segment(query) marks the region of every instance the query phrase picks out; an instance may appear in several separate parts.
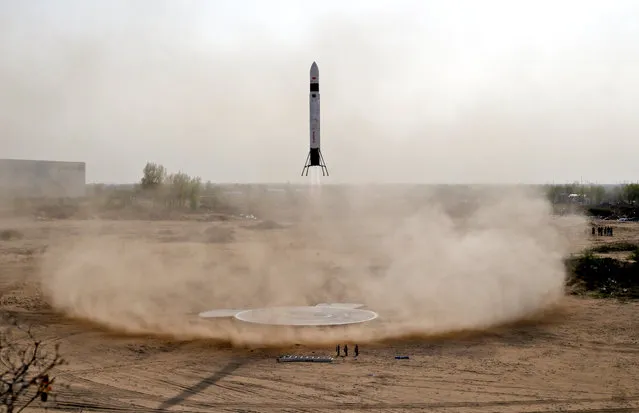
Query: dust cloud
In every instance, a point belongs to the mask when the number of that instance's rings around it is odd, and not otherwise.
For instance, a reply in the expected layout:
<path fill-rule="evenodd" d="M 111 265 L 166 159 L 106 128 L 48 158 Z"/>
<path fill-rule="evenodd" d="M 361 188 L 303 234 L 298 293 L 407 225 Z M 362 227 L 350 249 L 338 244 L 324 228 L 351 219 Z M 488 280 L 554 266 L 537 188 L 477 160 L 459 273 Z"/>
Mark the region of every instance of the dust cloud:
<path fill-rule="evenodd" d="M 343 188 L 321 185 L 321 191 L 303 192 L 303 218 L 288 228 L 271 231 L 251 231 L 238 228 L 234 242 L 213 245 L 195 242 L 161 243 L 136 234 L 135 223 L 122 223 L 120 229 L 105 230 L 105 223 L 95 222 L 73 240 L 54 242 L 45 255 L 41 270 L 43 288 L 55 309 L 123 332 L 165 335 L 181 339 L 207 338 L 229 342 L 235 345 L 272 346 L 298 343 L 317 344 L 350 338 L 361 343 L 413 336 L 431 336 L 466 330 L 479 330 L 532 317 L 557 305 L 564 293 L 564 271 L 562 259 L 567 253 L 575 227 L 583 234 L 582 218 L 555 218 L 548 203 L 537 192 L 520 188 L 461 188 L 426 189 L 421 187 L 358 186 Z M 273 328 L 236 322 L 198 319 L 197 312 L 217 308 L 249 308 L 284 305 L 312 305 L 323 302 L 361 302 L 380 314 L 378 321 L 345 328 Z M 205 223 L 184 231 L 205 231 Z"/>

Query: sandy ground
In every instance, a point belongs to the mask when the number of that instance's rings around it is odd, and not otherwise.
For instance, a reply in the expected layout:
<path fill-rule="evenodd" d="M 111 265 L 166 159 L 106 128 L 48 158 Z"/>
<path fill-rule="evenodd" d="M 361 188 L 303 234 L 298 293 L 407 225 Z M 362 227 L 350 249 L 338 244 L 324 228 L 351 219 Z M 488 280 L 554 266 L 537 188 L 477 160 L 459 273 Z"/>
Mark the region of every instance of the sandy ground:
<path fill-rule="evenodd" d="M 536 319 L 475 333 L 391 340 L 381 343 L 360 343 L 360 356 L 356 359 L 350 354 L 330 364 L 276 363 L 276 356 L 283 353 L 333 355 L 338 340 L 316 345 L 284 345 L 278 348 L 253 345 L 235 347 L 227 340 L 180 340 L 164 337 L 126 334 L 120 329 L 109 329 L 104 324 L 78 320 L 52 308 L 43 291 L 41 280 L 44 250 L 55 240 L 77 237 L 87 226 L 96 225 L 90 221 L 53 221 L 14 220 L 1 222 L 4 228 L 10 227 L 23 234 L 22 239 L 0 241 L 1 308 L 12 313 L 23 323 L 32 325 L 38 336 L 49 343 L 58 342 L 69 364 L 61 368 L 58 379 L 70 388 L 56 387 L 55 399 L 48 402 L 48 410 L 93 411 L 291 412 L 352 411 L 535 412 L 548 411 L 639 411 L 639 303 L 565 297 L 557 308 Z M 236 222 L 200 223 L 115 221 L 101 224 L 107 230 L 138 237 L 145 235 L 167 243 L 180 243 L 180 231 L 215 226 L 224 234 L 232 233 L 237 248 L 239 240 L 271 237 L 270 231 L 251 228 L 253 224 Z M 617 224 L 617 236 L 599 242 L 639 238 L 639 225 Z M 234 247 L 219 235 L 205 241 L 210 251 L 231 251 Z M 200 300 L 189 311 L 205 310 Z M 395 360 L 394 355 L 409 355 L 409 360 Z M 42 411 L 38 401 L 32 410 Z"/>

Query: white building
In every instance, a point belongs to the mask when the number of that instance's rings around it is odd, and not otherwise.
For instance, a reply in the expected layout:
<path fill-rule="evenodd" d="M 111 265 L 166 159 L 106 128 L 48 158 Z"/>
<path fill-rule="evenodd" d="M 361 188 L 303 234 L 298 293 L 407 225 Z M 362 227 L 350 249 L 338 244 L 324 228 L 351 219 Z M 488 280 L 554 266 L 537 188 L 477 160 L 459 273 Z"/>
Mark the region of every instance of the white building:
<path fill-rule="evenodd" d="M 6 159 L 0 159 L 0 197 L 5 198 L 77 198 L 86 196 L 86 164 L 82 162 L 76 162 Z"/>

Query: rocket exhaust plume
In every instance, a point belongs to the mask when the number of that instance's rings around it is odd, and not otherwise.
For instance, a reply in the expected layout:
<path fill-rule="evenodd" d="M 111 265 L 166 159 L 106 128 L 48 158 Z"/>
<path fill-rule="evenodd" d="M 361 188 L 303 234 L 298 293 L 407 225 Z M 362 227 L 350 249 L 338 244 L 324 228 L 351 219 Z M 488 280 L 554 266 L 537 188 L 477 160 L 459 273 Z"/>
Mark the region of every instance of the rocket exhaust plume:
<path fill-rule="evenodd" d="M 308 176 L 309 167 L 320 167 L 322 171 L 322 176 L 328 176 L 329 174 L 321 152 L 320 141 L 320 103 L 319 80 L 319 70 L 315 61 L 310 67 L 310 92 L 309 97 L 310 149 L 304 166 L 302 172 L 302 176 Z"/>

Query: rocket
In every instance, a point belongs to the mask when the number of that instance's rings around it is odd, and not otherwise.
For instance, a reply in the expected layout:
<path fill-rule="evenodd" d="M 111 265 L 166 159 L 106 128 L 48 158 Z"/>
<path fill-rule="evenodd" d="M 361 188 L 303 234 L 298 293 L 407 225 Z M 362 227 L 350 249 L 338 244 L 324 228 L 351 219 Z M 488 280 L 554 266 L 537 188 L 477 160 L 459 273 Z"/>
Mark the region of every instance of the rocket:
<path fill-rule="evenodd" d="M 302 171 L 302 175 L 308 175 L 308 169 L 311 167 L 318 167 L 322 168 L 322 176 L 328 176 L 328 170 L 324 161 L 320 146 L 320 103 L 319 80 L 319 71 L 317 63 L 313 62 L 310 69 L 309 117 L 310 141 L 310 149 L 304 166 Z"/>

